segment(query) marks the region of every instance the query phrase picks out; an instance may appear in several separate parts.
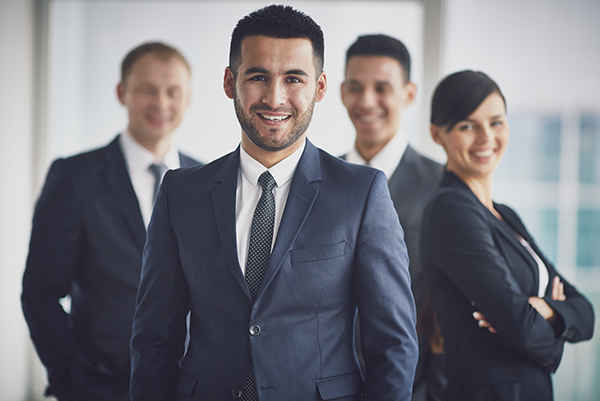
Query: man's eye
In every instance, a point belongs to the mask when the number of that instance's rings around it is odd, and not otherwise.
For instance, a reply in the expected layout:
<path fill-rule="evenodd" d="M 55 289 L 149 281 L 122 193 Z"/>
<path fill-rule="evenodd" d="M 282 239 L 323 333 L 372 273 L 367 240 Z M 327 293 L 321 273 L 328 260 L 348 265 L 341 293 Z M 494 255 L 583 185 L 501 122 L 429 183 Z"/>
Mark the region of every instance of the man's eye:
<path fill-rule="evenodd" d="M 380 86 L 376 87 L 376 89 L 377 93 L 384 93 L 388 91 L 388 87 L 384 86 Z"/>
<path fill-rule="evenodd" d="M 157 91 L 153 88 L 149 87 L 143 87 L 139 89 L 139 92 L 145 95 L 154 95 L 156 92 Z"/>
<path fill-rule="evenodd" d="M 173 89 L 170 89 L 169 92 L 169 96 L 172 97 L 180 97 L 182 92 L 181 89 L 177 88 Z"/>
<path fill-rule="evenodd" d="M 350 92 L 355 93 L 360 93 L 362 92 L 362 88 L 359 86 L 350 86 L 349 89 Z"/>
<path fill-rule="evenodd" d="M 302 82 L 299 78 L 295 77 L 288 77 L 288 82 L 293 83 L 300 83 Z"/>
<path fill-rule="evenodd" d="M 248 79 L 251 81 L 256 81 L 261 82 L 266 80 L 267 79 L 263 76 L 259 75 L 255 76 L 254 76 Z"/>

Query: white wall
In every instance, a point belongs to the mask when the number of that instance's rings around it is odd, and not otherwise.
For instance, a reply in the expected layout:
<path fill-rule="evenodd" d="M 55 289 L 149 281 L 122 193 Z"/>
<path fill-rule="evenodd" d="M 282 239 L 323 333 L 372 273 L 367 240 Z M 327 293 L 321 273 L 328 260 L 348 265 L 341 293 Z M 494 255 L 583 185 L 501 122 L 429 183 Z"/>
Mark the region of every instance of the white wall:
<path fill-rule="evenodd" d="M 600 64 L 600 1 L 594 0 L 445 0 L 442 69 L 443 75 L 464 69 L 475 69 L 485 72 L 498 82 L 507 99 L 509 111 L 561 111 L 565 108 L 595 110 L 600 110 L 600 75 L 598 71 Z"/>
<path fill-rule="evenodd" d="M 10 0 L 0 0 L 0 54 L 2 54 L 0 65 L 0 120 L 1 124 L 0 133 L 0 189 L 1 193 L 0 204 L 0 388 L 0 400 L 16 401 L 25 399 L 28 393 L 28 357 L 30 350 L 28 332 L 21 311 L 20 303 L 21 281 L 26 257 L 31 218 L 32 196 L 31 178 L 32 174 L 31 144 L 33 113 L 32 101 L 33 81 L 33 12 L 32 1 Z"/>

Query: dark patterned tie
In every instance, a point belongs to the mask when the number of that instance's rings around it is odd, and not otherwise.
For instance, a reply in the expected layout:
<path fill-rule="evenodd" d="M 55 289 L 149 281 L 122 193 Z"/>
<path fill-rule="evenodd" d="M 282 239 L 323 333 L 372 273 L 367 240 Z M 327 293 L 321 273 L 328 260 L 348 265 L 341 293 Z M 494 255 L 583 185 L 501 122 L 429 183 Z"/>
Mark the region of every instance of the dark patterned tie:
<path fill-rule="evenodd" d="M 273 189 L 276 185 L 275 180 L 269 172 L 265 171 L 257 180 L 262 187 L 262 194 L 256 206 L 252 223 L 249 243 L 249 247 L 245 278 L 251 295 L 254 301 L 261 285 L 265 270 L 270 257 L 273 237 L 275 214 L 275 201 Z"/>
<path fill-rule="evenodd" d="M 155 179 L 153 197 L 153 204 L 156 199 L 162 179 L 164 173 L 167 169 L 166 165 L 153 163 L 148 168 L 149 170 L 153 175 Z"/>
<path fill-rule="evenodd" d="M 262 187 L 262 193 L 255 210 L 251 229 L 245 279 L 253 300 L 255 300 L 262 282 L 267 264 L 270 258 L 273 236 L 275 216 L 275 201 L 273 189 L 276 185 L 275 180 L 269 172 L 265 171 L 257 180 Z M 243 401 L 256 401 L 258 399 L 255 380 L 252 365 L 250 369 L 241 397 Z"/>

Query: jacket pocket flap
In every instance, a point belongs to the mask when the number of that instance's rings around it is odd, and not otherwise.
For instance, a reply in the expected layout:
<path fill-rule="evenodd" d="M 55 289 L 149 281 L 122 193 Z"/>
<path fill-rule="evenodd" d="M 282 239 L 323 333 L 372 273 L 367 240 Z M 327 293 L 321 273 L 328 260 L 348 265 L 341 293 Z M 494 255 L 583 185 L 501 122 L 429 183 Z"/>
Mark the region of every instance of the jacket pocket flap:
<path fill-rule="evenodd" d="M 185 372 L 181 371 L 177 381 L 175 390 L 180 393 L 186 395 L 191 395 L 198 381 L 197 378 Z"/>
<path fill-rule="evenodd" d="M 291 263 L 299 263 L 313 261 L 332 259 L 338 257 L 343 256 L 345 251 L 346 242 L 339 242 L 341 243 L 320 246 L 300 249 L 295 249 L 291 251 Z"/>
<path fill-rule="evenodd" d="M 319 394 L 323 400 L 327 400 L 361 394 L 363 391 L 363 380 L 359 372 L 356 372 L 348 374 L 317 380 L 316 383 Z"/>

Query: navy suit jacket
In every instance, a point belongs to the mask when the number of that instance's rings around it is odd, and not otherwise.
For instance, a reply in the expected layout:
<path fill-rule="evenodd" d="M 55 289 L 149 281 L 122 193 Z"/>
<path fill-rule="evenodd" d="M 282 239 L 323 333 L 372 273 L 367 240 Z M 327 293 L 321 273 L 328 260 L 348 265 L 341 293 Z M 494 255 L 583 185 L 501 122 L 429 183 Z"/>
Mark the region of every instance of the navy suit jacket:
<path fill-rule="evenodd" d="M 419 250 L 420 231 L 422 214 L 427 202 L 439 184 L 443 173 L 442 165 L 420 154 L 412 147 L 408 145 L 396 169 L 388 180 L 390 194 L 404 232 L 404 237 L 410 261 L 409 268 L 414 296 L 418 314 L 421 313 L 424 302 L 426 281 L 424 277 Z M 413 401 L 422 400 L 437 400 L 438 394 L 444 386 L 445 380 L 443 374 L 443 356 L 432 354 L 428 341 L 419 334 L 419 362 L 416 369 L 414 386 Z M 358 338 L 361 333 L 357 333 Z"/>
<path fill-rule="evenodd" d="M 591 338 L 594 324 L 594 313 L 590 302 L 561 276 L 566 297 L 564 302 L 551 300 L 551 284 L 543 298 L 559 317 L 559 325 L 553 328 L 528 302 L 529 297 L 538 295 L 539 272 L 537 263 L 516 237 L 515 232 L 526 240 L 548 268 L 551 283 L 558 274 L 555 268 L 543 255 L 515 212 L 502 204 L 493 204 L 504 221 L 499 220 L 480 202 L 467 185 L 451 172 L 446 172 L 441 184 L 431 199 L 423 215 L 421 246 L 421 254 L 430 284 L 432 300 L 442 332 L 447 359 L 448 388 L 443 400 L 478 401 L 525 401 L 532 400 L 549 401 L 553 399 L 550 373 L 556 370 L 561 359 L 565 341 L 576 342 Z M 479 326 L 471 314 L 476 310 L 481 312 L 496 330 L 496 335 Z"/>
<path fill-rule="evenodd" d="M 384 174 L 371 168 L 349 164 L 318 149 L 308 141 L 295 172 L 275 244 L 257 298 L 253 303 L 237 260 L 235 202 L 240 149 L 200 169 L 169 172 L 164 179 L 149 228 L 132 339 L 132 400 L 226 400 L 240 394 L 252 363 L 260 401 L 359 400 L 364 391 L 364 400 L 409 400 L 417 357 L 414 301 L 411 293 L 408 260 L 401 227 L 391 201 Z M 360 311 L 365 361 L 372 374 L 363 383 L 354 349 L 353 330 L 357 307 Z M 189 310 L 191 314 L 189 347 L 180 367 L 186 333 L 185 319 Z"/>
<path fill-rule="evenodd" d="M 35 210 L 28 258 L 23 280 L 22 306 L 35 347 L 48 372 L 49 386 L 47 392 L 62 400 L 128 400 L 130 370 L 129 349 L 136 294 L 139 281 L 146 230 L 138 203 L 117 137 L 106 147 L 65 159 L 56 160 L 51 167 Z M 67 295 L 71 297 L 71 314 L 66 314 L 58 301 Z M 198 165 L 196 161 L 180 154 L 181 166 Z"/>

